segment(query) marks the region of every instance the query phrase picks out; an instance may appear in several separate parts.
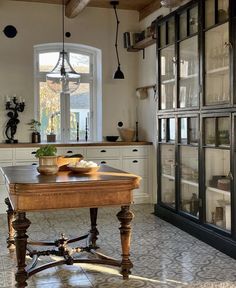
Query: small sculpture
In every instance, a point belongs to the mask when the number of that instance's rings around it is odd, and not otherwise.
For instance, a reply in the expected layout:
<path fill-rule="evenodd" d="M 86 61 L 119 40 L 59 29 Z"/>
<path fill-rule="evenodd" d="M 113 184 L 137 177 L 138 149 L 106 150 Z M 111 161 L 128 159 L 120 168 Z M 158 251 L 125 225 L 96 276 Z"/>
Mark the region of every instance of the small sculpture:
<path fill-rule="evenodd" d="M 17 130 L 17 126 L 20 122 L 20 120 L 18 118 L 18 112 L 23 112 L 25 107 L 24 98 L 22 102 L 21 100 L 21 98 L 19 102 L 15 95 L 11 101 L 10 98 L 7 98 L 6 105 L 6 110 L 12 110 L 7 113 L 7 116 L 10 118 L 6 124 L 5 134 L 7 138 L 6 143 L 18 143 L 18 140 L 14 139 L 14 135 L 15 135 Z"/>

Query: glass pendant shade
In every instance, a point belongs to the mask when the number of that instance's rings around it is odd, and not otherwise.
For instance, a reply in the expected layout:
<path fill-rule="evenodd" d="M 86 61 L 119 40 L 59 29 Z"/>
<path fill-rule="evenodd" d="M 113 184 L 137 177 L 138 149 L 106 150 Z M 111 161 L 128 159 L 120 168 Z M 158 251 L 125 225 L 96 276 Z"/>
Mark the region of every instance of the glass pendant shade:
<path fill-rule="evenodd" d="M 52 90 L 57 93 L 64 92 L 68 93 L 72 93 L 76 91 L 79 87 L 80 81 L 80 75 L 75 72 L 75 71 L 70 64 L 69 61 L 67 52 L 63 51 L 60 54 L 58 61 L 56 65 L 51 72 L 46 75 L 47 84 L 51 90 Z"/>
<path fill-rule="evenodd" d="M 124 75 L 122 71 L 120 70 L 120 66 L 118 66 L 118 67 L 115 73 L 114 72 L 114 77 L 112 78 L 117 79 L 124 79 Z"/>

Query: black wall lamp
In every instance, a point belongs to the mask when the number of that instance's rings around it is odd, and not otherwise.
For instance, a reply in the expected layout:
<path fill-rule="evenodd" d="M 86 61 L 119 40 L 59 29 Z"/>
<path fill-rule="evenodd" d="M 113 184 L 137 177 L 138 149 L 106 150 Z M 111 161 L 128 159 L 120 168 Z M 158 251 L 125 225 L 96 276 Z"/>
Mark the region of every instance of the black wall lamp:
<path fill-rule="evenodd" d="M 124 75 L 120 68 L 120 63 L 118 51 L 118 46 L 117 44 L 118 40 L 119 24 L 120 23 L 118 19 L 116 8 L 116 7 L 119 3 L 119 1 L 112 1 L 109 3 L 113 6 L 115 13 L 117 25 L 116 26 L 116 35 L 115 46 L 116 54 L 118 65 L 118 67 L 115 73 L 114 74 L 113 78 L 116 79 L 124 79 Z"/>

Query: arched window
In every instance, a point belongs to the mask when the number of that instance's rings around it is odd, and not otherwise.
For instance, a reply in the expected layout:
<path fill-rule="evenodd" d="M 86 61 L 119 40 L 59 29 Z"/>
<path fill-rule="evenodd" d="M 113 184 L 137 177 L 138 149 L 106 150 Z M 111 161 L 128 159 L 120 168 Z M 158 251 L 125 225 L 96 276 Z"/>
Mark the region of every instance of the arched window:
<path fill-rule="evenodd" d="M 70 62 L 75 71 L 81 75 L 81 79 L 79 89 L 70 95 L 62 93 L 55 93 L 49 88 L 46 82 L 46 74 L 53 69 L 57 62 L 62 45 L 61 43 L 56 43 L 52 44 L 44 44 L 34 46 L 35 86 L 35 116 L 41 123 L 41 128 L 42 140 L 46 142 L 47 135 L 56 134 L 56 141 L 63 142 L 85 141 L 86 127 L 87 122 L 87 129 L 88 141 L 100 141 L 102 138 L 102 111 L 101 72 L 101 51 L 96 48 L 88 46 L 75 44 L 65 44 L 65 50 L 69 56 Z"/>

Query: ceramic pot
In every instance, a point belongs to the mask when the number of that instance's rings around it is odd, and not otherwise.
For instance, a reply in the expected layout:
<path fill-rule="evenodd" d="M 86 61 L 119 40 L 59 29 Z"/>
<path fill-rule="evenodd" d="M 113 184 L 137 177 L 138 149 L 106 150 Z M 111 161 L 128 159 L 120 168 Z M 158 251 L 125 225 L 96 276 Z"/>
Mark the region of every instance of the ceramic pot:
<path fill-rule="evenodd" d="M 57 163 L 57 156 L 43 156 L 39 157 L 39 167 L 38 165 L 37 169 L 40 174 L 47 175 L 53 175 L 57 173 L 59 169 Z"/>
<path fill-rule="evenodd" d="M 41 136 L 39 132 L 32 132 L 32 139 L 31 137 L 32 143 L 40 143 L 41 141 Z"/>

